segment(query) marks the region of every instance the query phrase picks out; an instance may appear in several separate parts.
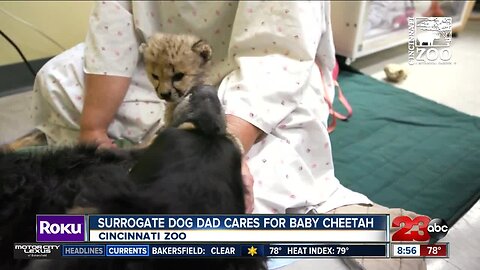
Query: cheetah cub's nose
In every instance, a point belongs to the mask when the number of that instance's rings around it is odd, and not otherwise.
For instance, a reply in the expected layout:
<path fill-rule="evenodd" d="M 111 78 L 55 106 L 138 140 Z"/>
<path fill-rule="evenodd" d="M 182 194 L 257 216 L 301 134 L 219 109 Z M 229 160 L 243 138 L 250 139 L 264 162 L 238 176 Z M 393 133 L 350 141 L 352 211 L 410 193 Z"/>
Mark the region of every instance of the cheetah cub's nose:
<path fill-rule="evenodd" d="M 167 101 L 169 101 L 171 98 L 171 93 L 169 92 L 165 93 L 160 93 L 161 100 L 162 99 L 163 99 Z"/>

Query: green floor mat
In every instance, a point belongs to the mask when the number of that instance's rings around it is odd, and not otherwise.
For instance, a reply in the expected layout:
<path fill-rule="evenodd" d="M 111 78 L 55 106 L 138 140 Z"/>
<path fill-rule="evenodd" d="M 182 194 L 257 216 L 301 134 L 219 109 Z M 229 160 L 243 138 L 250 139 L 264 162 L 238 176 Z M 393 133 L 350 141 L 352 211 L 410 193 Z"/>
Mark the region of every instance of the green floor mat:
<path fill-rule="evenodd" d="M 480 197 L 480 118 L 472 117 L 372 78 L 361 74 L 342 71 L 339 77 L 339 82 L 354 111 L 353 117 L 347 122 L 340 122 L 331 136 L 336 175 L 346 187 L 364 194 L 377 203 L 390 207 L 399 207 L 434 217 L 444 218 L 450 225 L 457 221 Z M 342 108 L 337 100 L 334 108 Z"/>

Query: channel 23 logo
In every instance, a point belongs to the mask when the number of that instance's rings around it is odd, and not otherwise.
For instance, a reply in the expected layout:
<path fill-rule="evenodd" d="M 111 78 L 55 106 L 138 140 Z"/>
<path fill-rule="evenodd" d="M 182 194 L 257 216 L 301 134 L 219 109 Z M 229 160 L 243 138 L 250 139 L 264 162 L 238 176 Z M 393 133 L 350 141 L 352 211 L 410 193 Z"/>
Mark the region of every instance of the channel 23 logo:
<path fill-rule="evenodd" d="M 434 243 L 445 236 L 449 230 L 449 227 L 446 222 L 442 219 L 437 218 L 430 220 L 430 218 L 426 216 L 416 216 L 413 220 L 407 216 L 399 216 L 394 218 L 392 222 L 392 227 L 397 227 L 401 229 L 394 233 L 392 237 L 392 241 L 426 241 L 430 240 L 430 243 Z M 418 226 L 418 230 L 412 230 L 413 226 Z"/>

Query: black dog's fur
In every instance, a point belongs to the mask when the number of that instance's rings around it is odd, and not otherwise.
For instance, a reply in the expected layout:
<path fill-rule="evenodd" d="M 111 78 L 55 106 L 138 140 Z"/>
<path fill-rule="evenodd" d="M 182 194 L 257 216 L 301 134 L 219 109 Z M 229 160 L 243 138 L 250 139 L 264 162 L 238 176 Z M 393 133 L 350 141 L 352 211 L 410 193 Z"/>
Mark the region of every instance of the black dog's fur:
<path fill-rule="evenodd" d="M 200 269 L 266 269 L 265 260 L 260 258 L 244 259 L 219 258 L 203 259 L 147 259 L 143 260 L 115 259 L 73 259 L 51 260 L 13 260 L 13 242 L 35 242 L 35 214 L 60 214 L 79 209 L 95 209 L 95 213 L 122 214 L 241 214 L 245 211 L 241 173 L 241 158 L 239 150 L 225 134 L 224 129 L 223 115 L 218 115 L 220 104 L 212 87 L 204 87 L 191 93 L 190 102 L 195 104 L 202 100 L 216 100 L 212 109 L 189 107 L 189 116 L 184 118 L 200 128 L 189 130 L 170 128 L 163 130 L 147 150 L 125 151 L 97 150 L 92 146 L 81 146 L 53 151 L 42 154 L 20 153 L 0 153 L 0 253 L 3 258 L 0 263 L 0 269 L 171 269 L 175 268 Z"/>

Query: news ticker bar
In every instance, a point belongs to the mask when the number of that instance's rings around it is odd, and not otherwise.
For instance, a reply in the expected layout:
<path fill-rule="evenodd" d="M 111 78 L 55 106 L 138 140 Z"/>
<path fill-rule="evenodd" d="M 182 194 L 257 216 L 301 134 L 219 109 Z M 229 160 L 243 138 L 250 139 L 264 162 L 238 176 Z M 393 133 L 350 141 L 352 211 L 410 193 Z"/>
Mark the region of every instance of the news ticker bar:
<path fill-rule="evenodd" d="M 443 243 L 431 245 L 423 244 L 399 244 L 395 243 L 387 244 L 283 244 L 58 244 L 36 243 L 15 243 L 14 248 L 14 259 L 51 259 L 69 257 L 91 258 L 98 257 L 163 257 L 167 258 L 178 257 L 265 257 L 288 258 L 312 258 L 349 256 L 350 257 L 382 257 L 386 258 L 409 257 L 426 257 L 449 258 L 449 243 Z"/>
<path fill-rule="evenodd" d="M 142 242 L 146 243 L 177 242 L 200 242 L 204 243 L 217 242 L 285 243 L 312 242 L 355 242 L 359 243 L 372 242 L 381 243 L 389 241 L 389 215 L 383 215 L 174 215 L 74 215 L 37 215 L 37 242 L 101 242 L 105 243 L 118 242 Z"/>
<path fill-rule="evenodd" d="M 14 259 L 47 258 L 49 259 L 69 257 L 95 258 L 100 257 L 202 257 L 263 257 L 296 258 L 343 257 L 341 256 L 357 257 L 388 257 L 388 244 L 277 244 L 47 244 L 39 243 L 21 244 L 19 243 L 14 245 Z"/>
<path fill-rule="evenodd" d="M 434 257 L 449 258 L 449 243 L 440 243 L 432 245 L 422 244 L 403 244 L 391 243 L 391 257 Z"/>

